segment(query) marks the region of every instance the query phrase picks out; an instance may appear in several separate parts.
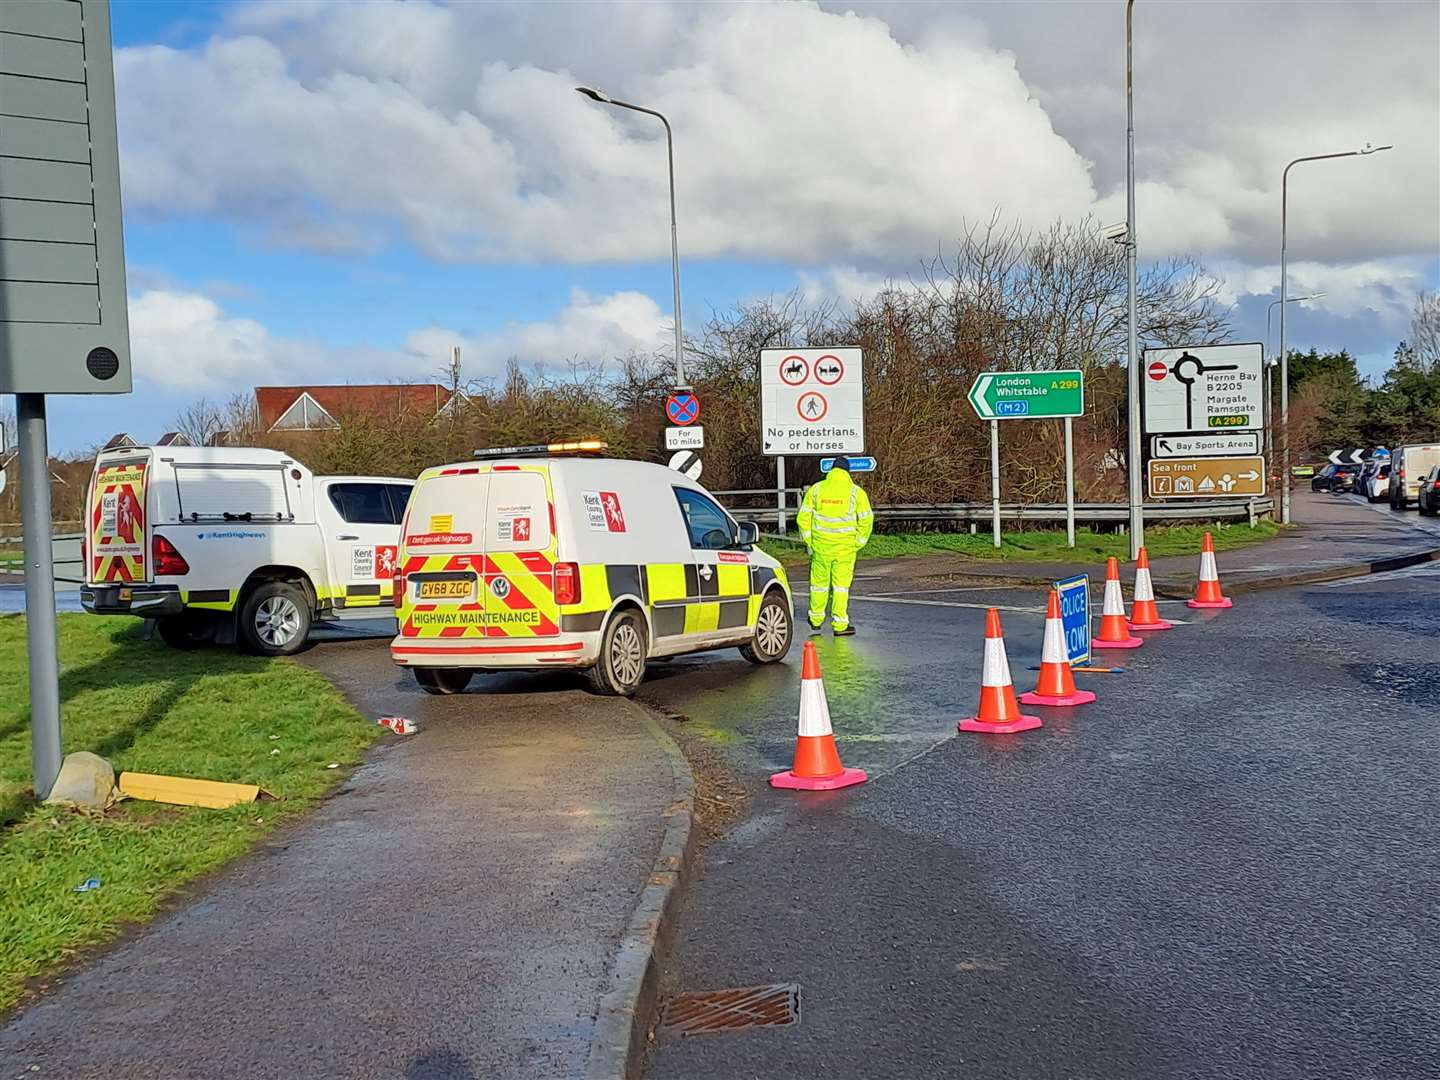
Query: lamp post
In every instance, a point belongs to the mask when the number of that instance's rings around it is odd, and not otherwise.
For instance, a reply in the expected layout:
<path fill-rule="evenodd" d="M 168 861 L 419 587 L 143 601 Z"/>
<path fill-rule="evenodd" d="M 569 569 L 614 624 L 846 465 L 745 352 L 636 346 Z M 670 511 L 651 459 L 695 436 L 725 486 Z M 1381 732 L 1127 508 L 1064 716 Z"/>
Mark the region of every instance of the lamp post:
<path fill-rule="evenodd" d="M 1135 186 L 1132 32 L 1134 0 L 1127 0 L 1126 17 L 1127 186 L 1127 230 L 1125 243 L 1127 252 L 1128 394 L 1128 480 L 1131 545 L 1131 559 L 1138 558 L 1139 549 L 1143 546 L 1143 499 L 1141 477 L 1140 387 L 1136 321 L 1137 257 Z"/>
<path fill-rule="evenodd" d="M 661 113 L 652 109 L 615 99 L 597 89 L 589 87 L 576 87 L 575 91 L 596 102 L 649 115 L 658 118 L 664 126 L 666 136 L 669 173 L 669 183 L 673 292 L 676 388 L 688 388 L 684 372 L 680 277 L 676 220 L 675 179 L 673 149 L 673 133 L 668 119 Z"/>
<path fill-rule="evenodd" d="M 1281 288 L 1279 326 L 1279 357 L 1281 386 L 1281 457 L 1282 523 L 1288 525 L 1291 521 L 1290 464 L 1290 442 L 1288 426 L 1289 402 L 1288 364 L 1286 340 L 1287 272 L 1287 252 L 1288 176 L 1289 170 L 1299 163 L 1365 155 L 1391 149 L 1392 145 L 1375 147 L 1367 143 L 1362 149 L 1337 153 L 1299 157 L 1289 162 L 1282 173 Z"/>
<path fill-rule="evenodd" d="M 1276 307 L 1281 304 L 1280 300 L 1270 301 L 1267 310 L 1267 321 L 1264 350 L 1269 356 L 1265 364 L 1265 401 L 1266 433 L 1268 438 L 1273 438 L 1271 419 L 1272 398 L 1271 371 L 1278 362 L 1277 357 L 1270 351 L 1271 329 L 1271 318 Z M 1292 304 L 1326 297 L 1325 291 L 1316 293 L 1287 299 L 1285 303 Z M 1269 445 L 1267 440 L 1266 453 L 1273 452 L 1273 447 Z"/>

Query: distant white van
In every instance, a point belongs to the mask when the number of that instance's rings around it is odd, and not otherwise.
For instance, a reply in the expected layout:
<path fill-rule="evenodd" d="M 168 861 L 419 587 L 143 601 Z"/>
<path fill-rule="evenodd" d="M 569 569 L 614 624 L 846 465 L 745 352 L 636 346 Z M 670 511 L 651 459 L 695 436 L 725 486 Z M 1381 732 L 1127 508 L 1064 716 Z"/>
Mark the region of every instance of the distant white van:
<path fill-rule="evenodd" d="M 599 457 L 603 444 L 575 443 L 479 452 L 475 461 L 428 469 L 419 476 L 403 525 L 396 593 L 399 632 L 390 646 L 394 663 L 413 669 L 419 686 L 434 694 L 463 692 L 476 670 L 566 668 L 587 670 L 596 692 L 632 695 L 644 677 L 647 659 L 736 645 L 752 663 L 772 663 L 786 656 L 793 632 L 793 598 L 781 564 L 756 547 L 758 527 L 736 522 L 697 482 L 661 465 Z"/>
<path fill-rule="evenodd" d="M 247 650 L 264 655 L 292 654 L 303 647 L 314 620 L 388 612 L 393 606 L 393 580 L 398 558 L 399 524 L 413 481 L 400 478 L 352 476 L 315 477 L 302 463 L 279 451 L 260 448 L 204 448 L 140 446 L 101 451 L 96 460 L 86 503 L 91 514 L 84 540 L 85 578 L 80 597 L 85 610 L 102 614 L 130 614 L 156 620 L 161 637 L 174 647 L 191 648 L 211 642 L 240 642 Z"/>
<path fill-rule="evenodd" d="M 1403 510 L 1414 504 L 1419 493 L 1419 485 L 1433 467 L 1440 463 L 1440 444 L 1413 444 L 1399 447 L 1392 452 L 1390 481 L 1388 494 L 1392 509 Z"/>

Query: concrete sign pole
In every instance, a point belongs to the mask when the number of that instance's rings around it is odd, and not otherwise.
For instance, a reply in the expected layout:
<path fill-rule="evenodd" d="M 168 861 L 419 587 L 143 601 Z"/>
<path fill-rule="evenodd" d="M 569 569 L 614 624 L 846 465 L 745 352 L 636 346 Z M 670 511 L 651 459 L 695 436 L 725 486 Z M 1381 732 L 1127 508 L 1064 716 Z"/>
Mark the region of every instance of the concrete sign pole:
<path fill-rule="evenodd" d="M 1139 351 L 1137 345 L 1137 255 L 1135 179 L 1132 39 L 1133 35 L 1133 0 L 1128 0 L 1126 13 L 1127 184 L 1127 232 L 1126 236 L 1128 356 L 1128 448 L 1127 461 L 1131 542 L 1131 559 L 1135 559 L 1144 543 L 1143 533 L 1142 458 L 1141 440 Z"/>
<path fill-rule="evenodd" d="M 995 548 L 1001 548 L 1000 487 L 999 452 L 999 420 L 991 420 L 991 469 L 992 491 L 992 520 L 993 542 Z"/>
<path fill-rule="evenodd" d="M 38 798 L 47 797 L 59 772 L 61 759 L 56 610 L 51 529 L 51 506 L 48 461 L 45 396 L 41 394 L 17 394 L 16 398 L 20 463 L 30 697 L 32 720 L 32 765 L 34 790 Z"/>
<path fill-rule="evenodd" d="M 1066 462 L 1066 509 L 1067 547 L 1075 548 L 1075 506 L 1073 448 L 1073 419 L 1067 416 L 1064 420 L 1065 456 Z"/>

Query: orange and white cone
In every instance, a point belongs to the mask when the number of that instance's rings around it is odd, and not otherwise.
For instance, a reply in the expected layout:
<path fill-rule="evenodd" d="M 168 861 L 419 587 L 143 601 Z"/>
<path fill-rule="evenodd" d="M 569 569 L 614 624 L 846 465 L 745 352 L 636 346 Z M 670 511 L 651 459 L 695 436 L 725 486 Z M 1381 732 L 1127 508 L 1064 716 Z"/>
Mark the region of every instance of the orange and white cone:
<path fill-rule="evenodd" d="M 987 612 L 981 691 L 977 716 L 959 720 L 958 731 L 993 733 L 1014 733 L 1041 727 L 1040 717 L 1021 714 L 1009 668 L 998 609 L 990 608 Z"/>
<path fill-rule="evenodd" d="M 1173 624 L 1161 618 L 1156 605 L 1146 549 L 1142 547 L 1138 553 L 1132 612 L 1128 625 L 1130 631 L 1160 631 L 1172 629 Z"/>
<path fill-rule="evenodd" d="M 1218 577 L 1212 535 L 1206 531 L 1203 539 L 1201 555 L 1199 578 L 1194 598 L 1187 602 L 1188 607 L 1196 609 L 1223 609 L 1232 607 L 1232 601 L 1223 595 Z"/>
<path fill-rule="evenodd" d="M 1107 560 L 1107 566 L 1100 632 L 1091 643 L 1098 648 L 1139 648 L 1144 642 L 1130 633 L 1128 621 L 1125 614 L 1123 595 L 1119 575 L 1118 560 L 1112 557 Z"/>
<path fill-rule="evenodd" d="M 1020 696 L 1019 703 L 1028 705 L 1059 707 L 1085 704 L 1096 701 L 1096 694 L 1076 687 L 1065 641 L 1059 590 L 1052 589 L 1048 598 L 1039 679 L 1036 690 Z"/>
<path fill-rule="evenodd" d="M 806 790 L 832 790 L 864 782 L 868 777 L 863 770 L 846 768 L 841 764 L 835 742 L 816 649 L 813 641 L 806 641 L 804 645 L 797 745 L 792 770 L 771 775 L 770 783 L 773 787 Z"/>

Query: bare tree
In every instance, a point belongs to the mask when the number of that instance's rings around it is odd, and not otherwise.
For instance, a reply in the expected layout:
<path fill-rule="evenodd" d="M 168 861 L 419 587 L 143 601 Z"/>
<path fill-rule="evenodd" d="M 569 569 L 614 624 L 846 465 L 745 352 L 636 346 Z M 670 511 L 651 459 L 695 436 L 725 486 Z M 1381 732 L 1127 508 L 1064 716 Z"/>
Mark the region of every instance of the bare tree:
<path fill-rule="evenodd" d="M 1412 316 L 1409 340 L 1422 374 L 1434 374 L 1440 371 L 1440 293 L 1421 292 L 1417 299 Z"/>
<path fill-rule="evenodd" d="M 223 406 L 213 404 L 204 396 L 182 409 L 175 417 L 172 422 L 174 430 L 180 432 L 193 446 L 207 446 L 218 432 L 226 430 L 226 419 Z"/>

